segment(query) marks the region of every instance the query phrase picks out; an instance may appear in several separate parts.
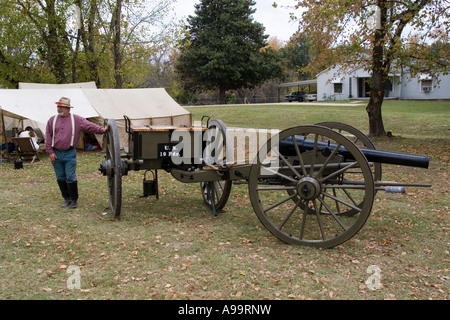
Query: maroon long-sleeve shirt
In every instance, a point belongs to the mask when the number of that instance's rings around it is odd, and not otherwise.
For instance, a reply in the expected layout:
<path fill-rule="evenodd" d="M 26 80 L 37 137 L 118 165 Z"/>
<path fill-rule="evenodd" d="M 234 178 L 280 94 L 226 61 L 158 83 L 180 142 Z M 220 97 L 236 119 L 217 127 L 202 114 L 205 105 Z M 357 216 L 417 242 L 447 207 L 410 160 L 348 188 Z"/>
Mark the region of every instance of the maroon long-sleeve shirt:
<path fill-rule="evenodd" d="M 49 119 L 47 123 L 46 130 L 45 143 L 46 151 L 49 155 L 54 153 L 53 148 L 61 150 L 66 150 L 71 147 L 72 133 L 72 122 L 70 114 L 64 117 L 60 116 L 56 119 L 54 143 L 54 146 L 52 146 L 54 116 Z M 103 134 L 105 130 L 103 127 L 91 122 L 80 116 L 74 114 L 75 129 L 74 134 L 73 147 L 77 146 L 80 138 L 81 132 L 88 132 L 96 134 Z"/>

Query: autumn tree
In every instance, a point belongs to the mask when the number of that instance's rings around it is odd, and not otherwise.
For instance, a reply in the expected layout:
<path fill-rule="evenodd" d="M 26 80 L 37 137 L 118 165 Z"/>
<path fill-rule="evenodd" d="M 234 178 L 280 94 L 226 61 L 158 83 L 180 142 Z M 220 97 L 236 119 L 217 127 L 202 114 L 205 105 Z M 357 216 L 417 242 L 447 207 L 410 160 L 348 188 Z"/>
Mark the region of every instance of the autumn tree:
<path fill-rule="evenodd" d="M 17 87 L 19 82 L 39 82 L 60 83 L 90 81 L 95 81 L 97 86 L 121 88 L 126 87 L 137 87 L 145 85 L 147 76 L 154 63 L 152 56 L 160 53 L 157 51 L 178 39 L 168 39 L 173 35 L 172 30 L 178 26 L 164 22 L 174 0 L 152 0 L 140 1 L 118 0 L 72 0 L 68 1 L 48 0 L 6 0 L 0 2 L 0 85 L 4 87 Z"/>
<path fill-rule="evenodd" d="M 48 0 L 44 2 L 19 0 L 11 1 L 2 1 L 0 13 L 0 62 L 2 67 L 7 67 L 6 70 L 2 70 L 3 76 L 13 84 L 17 84 L 27 73 L 40 72 L 43 67 L 39 60 L 43 61 L 50 72 L 58 82 L 63 83 L 67 80 L 66 67 L 67 53 L 69 48 L 69 44 L 65 30 L 65 26 L 63 22 L 60 18 L 61 13 L 67 8 L 65 4 L 61 5 L 57 4 L 56 0 Z M 16 69 L 18 65 L 24 65 L 20 71 Z"/>
<path fill-rule="evenodd" d="M 50 79 L 52 76 L 48 69 L 42 66 L 43 61 L 39 59 L 39 53 L 43 50 L 41 38 L 36 39 L 33 24 L 26 19 L 23 19 L 23 15 L 19 13 L 16 6 L 10 1 L 0 1 L 0 87 L 17 87 L 18 83 L 24 79 L 28 79 L 35 82 L 39 79 Z"/>
<path fill-rule="evenodd" d="M 282 65 L 276 51 L 269 47 L 267 43 L 268 36 L 264 34 L 265 29 L 263 25 L 255 21 L 252 16 L 255 11 L 252 7 L 256 3 L 252 0 L 203 0 L 195 6 L 195 14 L 188 17 L 187 35 L 184 39 L 176 69 L 181 79 L 189 89 L 218 89 L 220 102 L 225 103 L 225 94 L 227 90 L 252 87 L 262 83 L 266 80 L 279 76 L 282 72 Z"/>
<path fill-rule="evenodd" d="M 305 80 L 310 79 L 310 75 L 304 72 L 306 66 L 310 63 L 311 57 L 310 51 L 306 37 L 300 37 L 293 35 L 287 45 L 280 49 L 283 57 L 287 62 L 287 67 L 289 71 L 295 75 L 295 80 Z"/>
<path fill-rule="evenodd" d="M 370 90 L 370 99 L 366 108 L 369 119 L 369 136 L 384 136 L 385 132 L 382 116 L 382 105 L 384 97 L 385 83 L 391 69 L 401 63 L 403 67 L 410 66 L 411 73 L 426 72 L 431 75 L 448 72 L 449 51 L 447 46 L 449 30 L 449 0 L 405 0 L 401 1 L 383 0 L 332 0 L 321 2 L 314 0 L 299 0 L 296 8 L 305 9 L 298 19 L 301 33 L 308 36 L 313 53 L 313 58 L 307 69 L 315 74 L 329 67 L 339 67 L 343 70 L 349 67 L 362 67 L 371 73 Z M 439 50 L 430 50 L 431 42 L 438 42 L 443 44 Z M 408 29 L 411 34 L 405 34 Z"/>

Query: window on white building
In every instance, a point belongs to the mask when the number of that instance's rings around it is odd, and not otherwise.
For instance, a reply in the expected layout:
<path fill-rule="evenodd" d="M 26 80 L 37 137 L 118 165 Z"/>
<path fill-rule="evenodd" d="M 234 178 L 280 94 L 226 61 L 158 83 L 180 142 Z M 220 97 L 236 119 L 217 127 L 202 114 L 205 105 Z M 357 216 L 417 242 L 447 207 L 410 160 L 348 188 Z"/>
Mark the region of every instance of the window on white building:
<path fill-rule="evenodd" d="M 422 80 L 421 81 L 421 91 L 424 92 L 431 92 L 433 84 L 431 79 L 424 79 Z"/>
<path fill-rule="evenodd" d="M 342 85 L 342 83 L 334 83 L 334 93 L 337 94 L 342 94 L 343 90 Z"/>

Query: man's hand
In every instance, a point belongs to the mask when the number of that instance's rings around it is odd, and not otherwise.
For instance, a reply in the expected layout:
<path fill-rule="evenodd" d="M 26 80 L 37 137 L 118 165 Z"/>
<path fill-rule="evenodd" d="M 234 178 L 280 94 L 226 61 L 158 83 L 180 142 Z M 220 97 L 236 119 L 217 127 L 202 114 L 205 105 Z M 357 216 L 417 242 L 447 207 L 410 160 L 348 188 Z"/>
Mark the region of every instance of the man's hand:
<path fill-rule="evenodd" d="M 52 162 L 55 162 L 57 158 L 56 154 L 50 154 L 49 157 Z"/>
<path fill-rule="evenodd" d="M 108 131 L 108 127 L 105 127 L 104 130 L 103 134 L 106 134 Z"/>

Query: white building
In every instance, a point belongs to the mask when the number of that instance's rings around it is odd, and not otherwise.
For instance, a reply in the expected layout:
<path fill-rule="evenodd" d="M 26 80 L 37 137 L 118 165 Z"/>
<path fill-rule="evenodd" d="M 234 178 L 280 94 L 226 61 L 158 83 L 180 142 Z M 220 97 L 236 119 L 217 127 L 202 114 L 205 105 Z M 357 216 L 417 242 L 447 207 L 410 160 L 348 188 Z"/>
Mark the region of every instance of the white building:
<path fill-rule="evenodd" d="M 445 75 L 441 74 L 436 78 L 432 78 L 426 74 L 420 74 L 413 78 L 407 70 L 400 70 L 389 74 L 385 89 L 385 98 L 393 98 L 403 100 L 437 100 L 450 99 L 450 75 Z M 317 101 L 335 100 L 366 99 L 370 97 L 370 87 L 368 81 L 372 75 L 362 69 L 354 69 L 344 73 L 337 68 L 328 68 L 317 75 Z"/>

